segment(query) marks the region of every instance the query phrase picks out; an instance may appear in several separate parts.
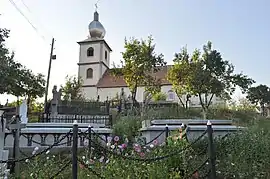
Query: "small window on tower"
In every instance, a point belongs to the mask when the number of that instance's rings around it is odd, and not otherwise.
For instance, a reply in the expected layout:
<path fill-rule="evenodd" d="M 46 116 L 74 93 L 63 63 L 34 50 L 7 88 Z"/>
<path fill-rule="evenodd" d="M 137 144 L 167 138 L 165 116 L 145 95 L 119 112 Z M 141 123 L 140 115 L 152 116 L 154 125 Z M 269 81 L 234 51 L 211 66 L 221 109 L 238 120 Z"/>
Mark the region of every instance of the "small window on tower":
<path fill-rule="evenodd" d="M 168 100 L 172 101 L 173 99 L 174 101 L 175 95 L 174 97 L 174 92 L 171 90 L 169 90 L 168 93 Z"/>
<path fill-rule="evenodd" d="M 86 74 L 86 78 L 93 78 L 93 70 L 94 69 L 90 68 L 88 70 L 87 68 Z"/>
<path fill-rule="evenodd" d="M 94 51 L 93 47 L 89 47 L 91 48 L 88 48 L 87 53 L 88 58 L 90 56 L 94 56 Z"/>
<path fill-rule="evenodd" d="M 105 51 L 105 60 L 107 60 L 107 55 L 108 57 L 107 51 Z"/>

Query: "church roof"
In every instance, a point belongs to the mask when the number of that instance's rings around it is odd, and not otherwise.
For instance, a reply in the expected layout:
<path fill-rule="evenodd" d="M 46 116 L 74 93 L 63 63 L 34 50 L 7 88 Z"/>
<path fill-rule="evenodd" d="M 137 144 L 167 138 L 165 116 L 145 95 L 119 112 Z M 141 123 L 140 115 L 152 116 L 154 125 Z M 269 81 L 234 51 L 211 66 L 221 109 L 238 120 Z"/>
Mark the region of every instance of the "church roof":
<path fill-rule="evenodd" d="M 103 76 L 99 81 L 97 85 L 98 88 L 104 88 L 123 87 L 127 87 L 127 85 L 125 81 L 123 76 L 117 76 L 117 77 L 112 74 L 112 70 L 110 69 L 108 69 L 103 75 Z M 172 66 L 170 65 L 166 65 L 168 66 L 161 67 L 161 69 L 157 72 L 154 74 L 152 75 L 156 77 L 156 78 L 161 80 L 161 85 L 171 85 L 171 84 L 167 79 L 167 75 L 168 69 Z"/>

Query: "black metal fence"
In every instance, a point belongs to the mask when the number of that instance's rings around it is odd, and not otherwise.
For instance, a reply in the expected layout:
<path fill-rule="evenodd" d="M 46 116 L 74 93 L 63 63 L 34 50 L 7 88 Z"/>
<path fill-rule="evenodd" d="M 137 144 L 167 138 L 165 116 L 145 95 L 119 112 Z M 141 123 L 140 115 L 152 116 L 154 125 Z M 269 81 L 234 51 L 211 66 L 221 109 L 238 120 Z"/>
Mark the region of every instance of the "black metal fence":
<path fill-rule="evenodd" d="M 73 115 L 60 115 L 62 114 L 56 115 L 52 115 L 43 114 L 41 117 L 40 122 L 57 123 L 73 123 L 76 119 L 78 123 L 86 123 L 99 124 L 103 124 L 107 127 L 112 127 L 112 115 Z"/>
<path fill-rule="evenodd" d="M 110 104 L 109 102 L 101 102 L 93 101 L 89 102 L 79 101 L 62 101 L 57 107 L 58 114 L 72 114 L 91 115 L 104 115 L 109 114 Z"/>

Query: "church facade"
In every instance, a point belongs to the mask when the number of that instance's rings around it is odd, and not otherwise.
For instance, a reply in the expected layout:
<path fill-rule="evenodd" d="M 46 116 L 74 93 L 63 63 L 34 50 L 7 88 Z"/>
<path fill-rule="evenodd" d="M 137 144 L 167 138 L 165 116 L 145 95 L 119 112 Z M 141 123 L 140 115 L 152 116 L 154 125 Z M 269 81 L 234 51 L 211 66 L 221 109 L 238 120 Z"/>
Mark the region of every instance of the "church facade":
<path fill-rule="evenodd" d="M 94 99 L 96 100 L 99 96 L 99 100 L 102 101 L 113 99 L 122 92 L 123 90 L 126 96 L 131 95 L 130 91 L 123 77 L 116 77 L 111 74 L 110 65 L 111 61 L 110 56 L 112 50 L 105 40 L 104 38 L 106 33 L 105 29 L 99 20 L 99 15 L 97 11 L 94 14 L 94 19 L 89 25 L 89 35 L 88 39 L 78 42 L 80 48 L 79 52 L 78 73 L 82 80 L 83 81 L 82 92 L 85 98 L 90 99 Z M 162 81 L 161 87 L 161 91 L 167 95 L 167 101 L 180 102 L 175 92 L 173 91 L 172 86 L 166 77 L 168 71 L 170 67 L 169 65 L 164 67 L 154 75 Z M 138 87 L 137 91 L 136 98 L 138 102 L 142 102 L 144 99 L 144 87 Z M 190 106 L 196 107 L 200 106 L 198 97 L 193 96 L 190 100 Z M 220 103 L 224 103 L 224 101 L 214 96 L 212 102 L 214 104 Z"/>

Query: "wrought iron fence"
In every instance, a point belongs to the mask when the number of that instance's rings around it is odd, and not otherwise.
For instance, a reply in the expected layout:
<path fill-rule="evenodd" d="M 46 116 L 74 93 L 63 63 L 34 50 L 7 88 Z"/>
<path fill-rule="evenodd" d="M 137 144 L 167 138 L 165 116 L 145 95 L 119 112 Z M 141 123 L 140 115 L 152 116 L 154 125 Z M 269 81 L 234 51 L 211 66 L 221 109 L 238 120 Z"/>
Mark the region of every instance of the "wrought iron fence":
<path fill-rule="evenodd" d="M 80 123 L 86 123 L 99 124 L 103 124 L 107 127 L 112 127 L 112 115 L 76 115 L 72 114 L 70 115 L 64 114 L 52 115 L 42 114 L 41 117 L 40 122 L 59 123 L 72 123 L 76 120 Z"/>
<path fill-rule="evenodd" d="M 100 102 L 94 101 L 90 102 L 80 101 L 62 101 L 60 105 L 57 106 L 57 110 L 59 114 L 73 114 L 90 115 L 88 114 L 95 115 L 104 115 L 109 114 L 109 110 L 110 106 L 108 102 Z"/>

